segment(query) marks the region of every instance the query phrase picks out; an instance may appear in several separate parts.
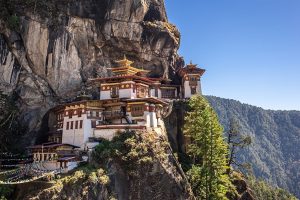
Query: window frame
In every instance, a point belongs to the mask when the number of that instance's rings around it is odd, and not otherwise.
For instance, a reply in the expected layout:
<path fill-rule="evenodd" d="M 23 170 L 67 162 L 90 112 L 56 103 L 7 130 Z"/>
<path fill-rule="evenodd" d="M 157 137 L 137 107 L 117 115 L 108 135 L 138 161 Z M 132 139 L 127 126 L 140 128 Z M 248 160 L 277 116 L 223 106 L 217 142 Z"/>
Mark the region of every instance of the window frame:
<path fill-rule="evenodd" d="M 134 117 L 139 117 L 144 116 L 145 109 L 144 108 L 145 105 L 141 104 L 142 105 L 131 105 L 131 116 Z"/>

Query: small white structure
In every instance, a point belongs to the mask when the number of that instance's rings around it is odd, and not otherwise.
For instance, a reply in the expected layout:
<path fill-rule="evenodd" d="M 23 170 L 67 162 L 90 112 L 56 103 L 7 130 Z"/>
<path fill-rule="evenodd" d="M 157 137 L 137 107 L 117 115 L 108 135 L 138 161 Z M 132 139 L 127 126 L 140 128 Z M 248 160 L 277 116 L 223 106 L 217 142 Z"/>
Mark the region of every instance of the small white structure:
<path fill-rule="evenodd" d="M 75 149 L 79 148 L 80 147 L 68 144 L 61 144 L 53 142 L 47 142 L 49 143 L 44 143 L 40 145 L 36 145 L 28 147 L 32 154 L 35 162 L 39 162 L 43 168 L 43 169 L 40 170 L 60 170 L 63 172 L 68 172 L 68 171 L 73 169 L 76 167 L 79 160 L 79 156 L 76 153 Z"/>
<path fill-rule="evenodd" d="M 201 95 L 202 94 L 201 85 L 201 76 L 204 74 L 205 70 L 200 68 L 197 68 L 197 65 L 190 63 L 190 64 L 183 68 L 179 70 L 179 74 L 182 78 L 182 97 L 185 98 L 189 98 L 193 95 L 199 94 Z"/>
<path fill-rule="evenodd" d="M 103 119 L 102 111 L 105 109 L 101 107 L 102 103 L 98 101 L 83 101 L 79 102 L 74 102 L 65 106 L 64 111 L 63 130 L 62 139 L 62 143 L 70 144 L 78 146 L 82 149 L 85 149 L 86 143 L 91 135 L 92 131 L 96 124 L 100 124 Z"/>

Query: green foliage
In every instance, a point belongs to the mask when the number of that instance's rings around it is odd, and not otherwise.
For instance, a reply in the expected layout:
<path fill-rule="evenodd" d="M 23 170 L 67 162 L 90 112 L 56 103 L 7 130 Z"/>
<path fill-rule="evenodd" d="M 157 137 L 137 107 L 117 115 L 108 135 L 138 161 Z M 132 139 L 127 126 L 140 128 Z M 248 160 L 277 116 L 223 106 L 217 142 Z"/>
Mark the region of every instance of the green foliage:
<path fill-rule="evenodd" d="M 19 17 L 17 16 L 23 16 L 27 12 L 29 12 L 39 16 L 44 19 L 48 18 L 47 19 L 47 22 L 49 26 L 53 27 L 54 29 L 58 26 L 60 22 L 60 18 L 59 13 L 58 4 L 62 4 L 70 2 L 74 0 L 0 0 L 0 8 L 1 6 L 0 19 L 1 19 L 5 22 L 10 29 L 18 31 L 19 29 Z M 62 13 L 64 14 L 63 10 Z"/>
<path fill-rule="evenodd" d="M 13 188 L 11 186 L 1 185 L 0 186 L 0 200 L 5 200 L 9 199 L 10 195 L 11 196 L 13 192 Z"/>
<path fill-rule="evenodd" d="M 297 200 L 297 198 L 289 193 L 287 191 L 280 188 L 276 188 L 269 185 L 267 183 L 262 180 L 257 180 L 252 176 L 251 175 L 248 179 L 248 182 L 249 186 L 252 190 L 256 199 L 259 200 Z"/>
<path fill-rule="evenodd" d="M 232 167 L 236 166 L 243 169 L 240 170 L 244 170 L 248 168 L 244 166 L 247 166 L 248 163 L 239 163 L 236 158 L 236 154 L 238 150 L 244 148 L 248 146 L 252 143 L 252 140 L 250 136 L 248 135 L 244 135 L 240 133 L 240 126 L 238 121 L 234 118 L 230 121 L 229 129 L 226 133 L 228 146 L 229 147 L 228 164 L 229 170 L 228 168 L 228 173 L 230 173 L 231 166 Z"/>
<path fill-rule="evenodd" d="M 8 0 L 10 1 L 4 0 L 0 0 L 0 8 L 1 6 L 0 19 L 2 19 L 6 23 L 9 28 L 13 30 L 18 30 L 19 28 L 19 18 L 16 14 L 16 10 L 15 8 L 17 5 L 17 1 L 15 0 Z"/>
<path fill-rule="evenodd" d="M 23 129 L 22 128 L 17 119 L 18 109 L 16 106 L 13 98 L 3 94 L 2 94 L 0 90 L 0 114 L 1 112 L 0 119 L 0 152 L 15 151 L 17 150 L 16 140 L 17 140 L 19 135 L 21 134 Z"/>
<path fill-rule="evenodd" d="M 228 149 L 223 137 L 223 129 L 219 122 L 216 114 L 203 96 L 193 96 L 189 101 L 191 111 L 187 113 L 185 120 L 184 131 L 185 136 L 191 141 L 187 146 L 187 152 L 192 161 L 192 168 L 187 173 L 189 179 L 193 190 L 198 199 L 227 199 L 226 194 L 231 184 L 228 176 L 225 171 L 228 169 L 227 162 Z"/>
<path fill-rule="evenodd" d="M 165 150 L 168 144 L 163 142 L 160 143 L 159 148 L 157 148 L 157 141 L 151 133 L 144 134 L 132 131 L 127 131 L 118 134 L 119 136 L 114 137 L 112 141 L 103 140 L 95 149 L 92 156 L 94 160 L 100 164 L 105 165 L 111 160 L 117 162 L 131 175 L 135 175 L 136 173 L 137 166 L 141 166 L 145 168 L 153 163 L 154 156 L 157 159 L 163 159 L 166 157 Z"/>
<path fill-rule="evenodd" d="M 107 175 L 105 170 L 101 168 L 97 169 L 93 167 L 90 165 L 85 165 L 78 168 L 71 174 L 58 179 L 57 181 L 56 179 L 56 185 L 59 186 L 75 185 L 79 185 L 85 182 L 88 182 L 94 184 L 98 184 L 104 185 L 108 184 L 110 180 L 109 179 L 108 175 Z"/>
<path fill-rule="evenodd" d="M 9 17 L 7 21 L 9 28 L 13 30 L 18 30 L 19 28 L 20 20 L 19 22 L 19 17 L 15 15 L 13 15 Z"/>
<path fill-rule="evenodd" d="M 218 114 L 220 121 L 227 131 L 230 127 L 230 119 L 235 118 L 238 120 L 240 127 L 240 132 L 245 138 L 246 134 L 251 136 L 252 142 L 250 146 L 236 152 L 236 156 L 238 163 L 244 163 L 249 162 L 251 166 L 254 175 L 282 188 L 288 188 L 288 191 L 300 198 L 300 179 L 299 168 L 300 152 L 298 147 L 300 146 L 300 139 L 299 135 L 300 131 L 300 111 L 281 111 L 265 110 L 261 108 L 241 103 L 233 100 L 207 96 L 207 98 L 212 106 Z"/>
<path fill-rule="evenodd" d="M 108 176 L 106 175 L 105 171 L 101 168 L 99 169 L 95 172 L 91 172 L 88 177 L 89 182 L 94 183 L 92 184 L 100 183 L 102 185 L 107 185 L 109 182 L 110 181 Z"/>

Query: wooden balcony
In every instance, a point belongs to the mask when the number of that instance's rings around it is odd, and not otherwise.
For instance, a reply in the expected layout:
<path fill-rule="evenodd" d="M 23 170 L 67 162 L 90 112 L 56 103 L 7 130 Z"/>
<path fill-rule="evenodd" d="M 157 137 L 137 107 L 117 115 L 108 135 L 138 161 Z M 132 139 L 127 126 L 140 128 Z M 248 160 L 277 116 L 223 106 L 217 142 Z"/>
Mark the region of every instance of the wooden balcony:
<path fill-rule="evenodd" d="M 161 93 L 162 98 L 169 99 L 173 99 L 177 97 L 176 93 L 176 89 L 163 89 L 162 88 Z"/>
<path fill-rule="evenodd" d="M 198 85 L 198 81 L 189 81 L 189 85 L 192 86 L 197 86 Z"/>
<path fill-rule="evenodd" d="M 104 111 L 103 114 L 104 119 L 108 120 L 115 119 L 119 119 L 125 117 L 125 113 L 123 111 L 119 110 L 115 110 L 113 111 Z"/>

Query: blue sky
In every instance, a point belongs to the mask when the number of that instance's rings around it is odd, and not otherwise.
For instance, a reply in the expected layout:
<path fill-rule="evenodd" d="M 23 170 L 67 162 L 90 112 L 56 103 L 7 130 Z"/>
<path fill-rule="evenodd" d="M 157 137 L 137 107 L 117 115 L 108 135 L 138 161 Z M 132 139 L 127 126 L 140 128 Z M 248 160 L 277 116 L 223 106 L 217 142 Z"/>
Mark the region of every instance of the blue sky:
<path fill-rule="evenodd" d="M 204 94 L 211 95 L 239 100 L 242 102 L 262 107 L 267 109 L 286 110 L 300 110 L 300 0 L 184 0 L 165 0 L 169 21 L 177 26 L 181 33 L 181 44 L 179 52 L 185 58 L 186 62 L 192 61 L 207 70 L 202 80 Z"/>

